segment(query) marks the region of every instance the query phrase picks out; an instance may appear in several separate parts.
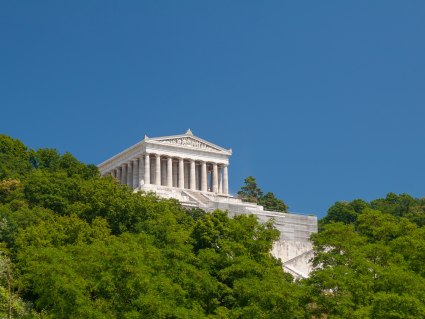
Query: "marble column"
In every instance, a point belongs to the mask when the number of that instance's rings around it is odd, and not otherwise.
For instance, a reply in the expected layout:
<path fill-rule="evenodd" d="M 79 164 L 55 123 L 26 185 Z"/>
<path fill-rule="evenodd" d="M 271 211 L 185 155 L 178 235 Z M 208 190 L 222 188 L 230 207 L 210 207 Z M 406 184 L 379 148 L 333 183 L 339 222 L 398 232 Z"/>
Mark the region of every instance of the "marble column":
<path fill-rule="evenodd" d="M 155 175 L 155 184 L 157 185 L 161 185 L 161 159 L 159 154 L 156 154 L 156 158 Z"/>
<path fill-rule="evenodd" d="M 224 165 L 223 170 L 223 194 L 228 194 L 228 166 L 226 165 Z"/>
<path fill-rule="evenodd" d="M 132 161 L 129 161 L 127 165 L 128 166 L 127 171 L 127 185 L 132 188 L 133 184 L 133 172 Z"/>
<path fill-rule="evenodd" d="M 173 175 L 172 168 L 173 164 L 172 159 L 171 157 L 168 157 L 167 162 L 167 185 L 168 187 L 172 187 L 173 185 Z"/>
<path fill-rule="evenodd" d="M 173 187 L 178 187 L 178 162 L 174 161 L 173 162 L 172 174 L 173 176 Z"/>
<path fill-rule="evenodd" d="M 163 158 L 161 160 L 161 185 L 166 186 L 167 184 L 167 160 Z"/>
<path fill-rule="evenodd" d="M 178 187 L 180 188 L 184 188 L 184 162 L 183 158 L 179 158 L 179 169 L 178 180 L 179 178 Z"/>
<path fill-rule="evenodd" d="M 136 188 L 138 187 L 139 177 L 139 163 L 138 159 L 134 159 L 133 162 L 133 182 L 132 186 L 134 190 Z"/>
<path fill-rule="evenodd" d="M 195 162 L 195 188 L 196 190 L 200 190 L 200 166 L 199 163 L 197 166 Z"/>
<path fill-rule="evenodd" d="M 121 182 L 121 184 L 126 184 L 127 182 L 127 164 L 123 164 L 122 167 Z"/>
<path fill-rule="evenodd" d="M 144 160 L 142 155 L 139 159 L 138 164 L 139 162 L 138 169 L 139 172 L 138 177 L 138 186 L 142 186 L 145 183 L 144 178 Z"/>
<path fill-rule="evenodd" d="M 121 183 L 121 167 L 119 167 L 116 169 L 117 173 L 116 177 L 119 182 Z"/>
<path fill-rule="evenodd" d="M 207 162 L 203 161 L 201 163 L 201 191 L 206 192 L 207 192 L 207 168 L 206 163 Z"/>
<path fill-rule="evenodd" d="M 221 194 L 222 192 L 222 166 L 219 166 L 218 169 L 218 193 Z"/>
<path fill-rule="evenodd" d="M 150 172 L 150 154 L 146 153 L 145 156 L 145 163 L 144 167 L 145 169 L 144 180 L 144 184 L 149 184 L 151 183 Z"/>
<path fill-rule="evenodd" d="M 184 162 L 184 188 L 186 189 L 190 189 L 190 163 L 188 162 Z"/>
<path fill-rule="evenodd" d="M 195 161 L 192 159 L 190 159 L 190 189 L 192 190 L 196 190 L 196 186 L 195 171 Z"/>
<path fill-rule="evenodd" d="M 190 181 L 190 163 L 188 162 L 184 162 L 183 167 L 184 165 L 184 187 L 185 189 L 189 189 L 190 187 L 189 183 Z"/>
<path fill-rule="evenodd" d="M 212 191 L 215 193 L 219 192 L 218 191 L 218 170 L 217 163 L 213 163 L 213 180 Z"/>

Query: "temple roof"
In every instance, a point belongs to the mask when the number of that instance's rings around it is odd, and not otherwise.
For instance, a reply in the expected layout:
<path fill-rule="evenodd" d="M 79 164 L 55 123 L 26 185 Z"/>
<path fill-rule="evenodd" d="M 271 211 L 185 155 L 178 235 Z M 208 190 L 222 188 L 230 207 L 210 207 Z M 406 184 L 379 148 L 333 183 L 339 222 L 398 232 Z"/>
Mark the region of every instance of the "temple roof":
<path fill-rule="evenodd" d="M 230 149 L 226 149 L 221 147 L 217 145 L 202 139 L 194 135 L 189 128 L 184 134 L 169 136 L 158 137 L 154 138 L 150 138 L 145 135 L 144 141 L 148 143 L 156 143 L 189 148 L 193 149 L 193 148 L 201 150 L 217 152 L 223 152 L 231 156 L 232 150 Z"/>
<path fill-rule="evenodd" d="M 184 149 L 207 152 L 211 154 L 215 154 L 219 156 L 229 156 L 233 153 L 231 149 L 226 149 L 215 144 L 202 139 L 194 135 L 189 128 L 184 134 L 151 138 L 146 135 L 145 134 L 144 139 L 110 158 L 98 165 L 100 167 L 104 166 L 113 161 L 130 156 L 131 157 L 141 149 L 139 148 L 150 148 L 156 145 L 161 145 L 175 147 L 180 149 Z"/>

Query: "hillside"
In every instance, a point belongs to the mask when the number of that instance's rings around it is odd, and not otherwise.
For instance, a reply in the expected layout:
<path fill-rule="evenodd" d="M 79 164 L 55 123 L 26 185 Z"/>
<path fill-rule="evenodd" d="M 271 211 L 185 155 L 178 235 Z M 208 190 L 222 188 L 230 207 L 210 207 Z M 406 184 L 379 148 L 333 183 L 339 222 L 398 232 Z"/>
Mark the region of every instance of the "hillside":
<path fill-rule="evenodd" d="M 54 149 L 31 150 L 19 141 L 0 134 L 0 317 L 11 318 L 328 318 L 425 318 L 425 228 L 424 201 L 405 194 L 399 195 L 392 194 L 369 203 L 359 200 L 348 203 L 335 203 L 321 222 L 321 231 L 312 238 L 316 254 L 313 262 L 319 266 L 308 280 L 294 282 L 291 276 L 282 271 L 280 262 L 268 253 L 279 235 L 272 224 L 260 225 L 253 216 L 240 216 L 230 220 L 225 212 L 206 213 L 200 210 L 185 210 L 177 201 L 160 199 L 151 194 L 134 194 L 127 186 L 119 185 L 112 177 L 101 178 L 95 166 L 83 164 L 68 153 L 60 154 Z"/>

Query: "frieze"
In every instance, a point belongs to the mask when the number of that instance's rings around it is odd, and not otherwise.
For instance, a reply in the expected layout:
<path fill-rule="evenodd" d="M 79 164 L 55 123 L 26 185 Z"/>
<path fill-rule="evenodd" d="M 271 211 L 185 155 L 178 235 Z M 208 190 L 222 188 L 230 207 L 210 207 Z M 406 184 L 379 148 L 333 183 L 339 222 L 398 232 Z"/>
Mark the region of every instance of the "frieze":
<path fill-rule="evenodd" d="M 183 137 L 181 138 L 176 138 L 159 141 L 159 142 L 164 144 L 179 145 L 191 147 L 200 149 L 207 150 L 217 151 L 217 149 L 213 148 L 206 144 L 191 138 Z"/>

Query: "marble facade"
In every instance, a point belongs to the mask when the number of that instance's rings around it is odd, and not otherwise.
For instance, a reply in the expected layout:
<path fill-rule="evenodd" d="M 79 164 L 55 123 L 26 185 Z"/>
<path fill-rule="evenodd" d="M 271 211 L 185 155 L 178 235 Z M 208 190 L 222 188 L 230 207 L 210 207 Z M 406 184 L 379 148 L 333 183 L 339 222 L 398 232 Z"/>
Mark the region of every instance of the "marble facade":
<path fill-rule="evenodd" d="M 228 170 L 229 158 L 232 152 L 194 136 L 189 129 L 185 134 L 158 138 L 150 138 L 146 136 L 142 141 L 100 164 L 99 168 L 102 175 L 111 175 L 119 180 L 122 184 L 126 184 L 133 189 L 142 190 L 153 190 L 164 187 L 218 194 L 224 196 L 228 196 Z"/>

